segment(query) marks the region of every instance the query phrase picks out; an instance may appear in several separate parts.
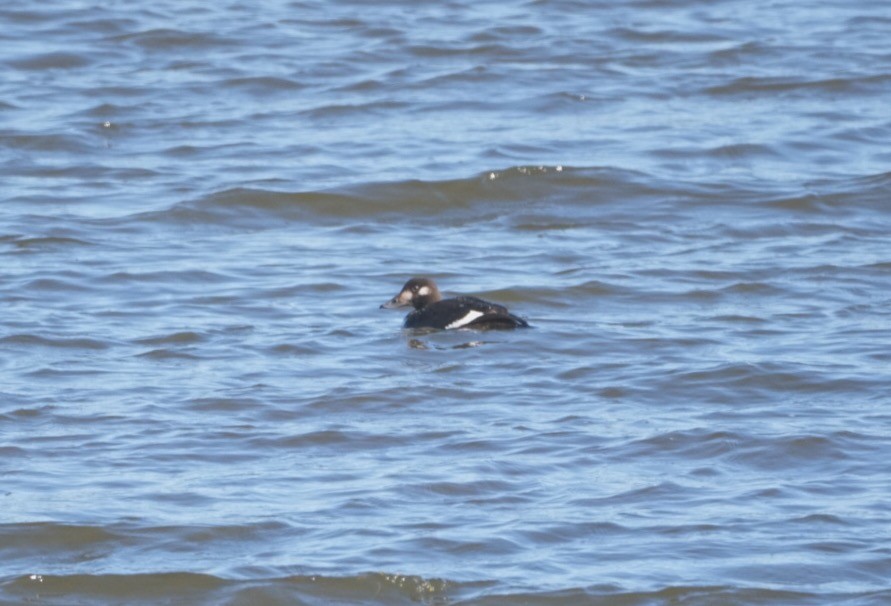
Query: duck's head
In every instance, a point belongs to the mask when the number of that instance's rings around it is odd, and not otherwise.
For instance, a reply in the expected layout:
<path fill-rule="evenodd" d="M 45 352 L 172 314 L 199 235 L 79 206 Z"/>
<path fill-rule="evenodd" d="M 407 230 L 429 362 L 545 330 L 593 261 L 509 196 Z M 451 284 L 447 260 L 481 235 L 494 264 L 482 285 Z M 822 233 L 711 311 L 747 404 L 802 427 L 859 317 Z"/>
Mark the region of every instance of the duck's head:
<path fill-rule="evenodd" d="M 379 307 L 387 309 L 404 307 L 410 305 L 419 310 L 434 302 L 441 300 L 441 296 L 437 287 L 432 279 L 415 277 L 406 282 L 399 294 Z"/>

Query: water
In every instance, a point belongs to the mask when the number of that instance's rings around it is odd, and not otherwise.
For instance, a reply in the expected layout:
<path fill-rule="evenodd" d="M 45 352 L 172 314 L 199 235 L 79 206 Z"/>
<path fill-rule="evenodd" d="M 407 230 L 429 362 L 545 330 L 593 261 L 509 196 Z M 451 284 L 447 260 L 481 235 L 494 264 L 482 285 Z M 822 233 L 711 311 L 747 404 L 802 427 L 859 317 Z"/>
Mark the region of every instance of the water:
<path fill-rule="evenodd" d="M 3 183 L 0 222 L 0 603 L 79 604 L 884 604 L 891 601 L 889 342 L 891 330 L 890 20 L 885 2 L 495 3 L 146 3 L 61 1 L 0 9 L 0 175 Z M 445 292 L 484 295 L 530 320 L 532 331 L 403 334 L 401 313 L 377 309 L 413 274 L 435 277 Z"/>

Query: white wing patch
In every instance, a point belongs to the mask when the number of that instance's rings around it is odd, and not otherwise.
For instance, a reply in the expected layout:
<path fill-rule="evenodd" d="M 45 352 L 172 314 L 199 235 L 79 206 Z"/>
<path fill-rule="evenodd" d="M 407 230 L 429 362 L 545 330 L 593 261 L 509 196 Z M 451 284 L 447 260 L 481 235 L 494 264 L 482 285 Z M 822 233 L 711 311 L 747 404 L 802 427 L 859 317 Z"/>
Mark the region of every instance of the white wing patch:
<path fill-rule="evenodd" d="M 449 329 L 459 328 L 467 325 L 471 323 L 475 320 L 484 315 L 484 312 L 474 310 L 470 310 L 462 317 L 449 324 L 444 328 Z"/>

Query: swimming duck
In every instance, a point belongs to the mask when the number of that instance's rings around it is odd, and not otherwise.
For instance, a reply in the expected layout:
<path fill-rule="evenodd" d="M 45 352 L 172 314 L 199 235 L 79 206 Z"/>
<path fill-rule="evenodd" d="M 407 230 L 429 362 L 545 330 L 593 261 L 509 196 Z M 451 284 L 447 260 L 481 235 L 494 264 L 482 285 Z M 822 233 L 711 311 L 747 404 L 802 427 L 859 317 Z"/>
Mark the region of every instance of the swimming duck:
<path fill-rule="evenodd" d="M 471 296 L 461 296 L 447 299 L 443 299 L 435 282 L 430 278 L 416 277 L 407 281 L 400 292 L 389 301 L 381 305 L 381 309 L 387 309 L 411 306 L 415 309 L 405 317 L 404 328 L 429 328 L 445 330 L 462 328 L 483 329 L 505 329 L 530 327 L 525 320 L 509 312 L 506 307 Z"/>

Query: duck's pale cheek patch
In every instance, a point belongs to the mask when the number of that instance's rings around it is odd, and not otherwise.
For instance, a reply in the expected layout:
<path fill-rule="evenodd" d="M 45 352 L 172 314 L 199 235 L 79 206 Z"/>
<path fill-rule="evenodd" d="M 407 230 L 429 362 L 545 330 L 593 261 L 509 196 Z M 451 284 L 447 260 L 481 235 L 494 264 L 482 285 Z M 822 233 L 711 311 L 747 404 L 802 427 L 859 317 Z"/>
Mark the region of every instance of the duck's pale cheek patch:
<path fill-rule="evenodd" d="M 475 320 L 484 315 L 484 313 L 476 310 L 472 310 L 467 312 L 464 316 L 445 326 L 446 329 L 450 329 L 459 328 L 467 325 L 471 323 Z"/>
<path fill-rule="evenodd" d="M 422 286 L 418 291 L 417 294 L 421 296 L 426 296 L 430 294 L 430 288 L 426 286 Z"/>

